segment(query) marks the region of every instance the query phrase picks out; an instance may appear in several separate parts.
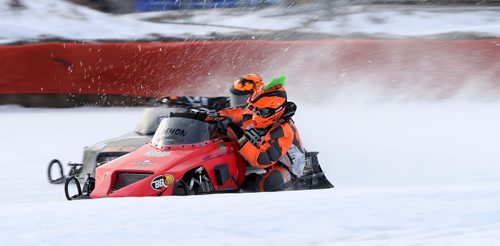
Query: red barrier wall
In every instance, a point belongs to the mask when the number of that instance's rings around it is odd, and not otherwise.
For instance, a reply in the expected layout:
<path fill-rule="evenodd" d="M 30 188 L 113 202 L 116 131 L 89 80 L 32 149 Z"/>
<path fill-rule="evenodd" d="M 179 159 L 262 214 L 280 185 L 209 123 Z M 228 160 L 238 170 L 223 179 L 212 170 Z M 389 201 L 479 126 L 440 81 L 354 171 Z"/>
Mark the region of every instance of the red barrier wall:
<path fill-rule="evenodd" d="M 372 84 L 390 91 L 408 90 L 414 88 L 437 91 L 444 96 L 457 90 L 463 85 L 484 77 L 480 86 L 497 88 L 500 75 L 500 39 L 486 40 L 455 41 L 437 40 L 329 40 L 307 41 L 222 41 L 147 43 L 48 43 L 12 46 L 0 46 L 0 94 L 46 93 L 101 94 L 121 94 L 137 96 L 158 96 L 168 94 L 199 95 L 225 95 L 229 84 L 237 76 L 247 73 L 261 73 L 266 80 L 284 74 L 288 76 L 290 88 L 310 91 L 315 94 L 357 84 Z"/>

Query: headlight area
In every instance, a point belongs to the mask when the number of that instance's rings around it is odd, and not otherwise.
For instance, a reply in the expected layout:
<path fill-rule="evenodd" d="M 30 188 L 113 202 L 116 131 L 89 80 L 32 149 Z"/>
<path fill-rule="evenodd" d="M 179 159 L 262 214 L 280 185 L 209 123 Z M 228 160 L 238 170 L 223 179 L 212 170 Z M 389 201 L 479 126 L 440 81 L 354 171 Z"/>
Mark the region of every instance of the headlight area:
<path fill-rule="evenodd" d="M 116 177 L 116 181 L 113 188 L 113 192 L 132 184 L 144 179 L 152 175 L 152 173 L 137 173 L 119 172 Z"/>

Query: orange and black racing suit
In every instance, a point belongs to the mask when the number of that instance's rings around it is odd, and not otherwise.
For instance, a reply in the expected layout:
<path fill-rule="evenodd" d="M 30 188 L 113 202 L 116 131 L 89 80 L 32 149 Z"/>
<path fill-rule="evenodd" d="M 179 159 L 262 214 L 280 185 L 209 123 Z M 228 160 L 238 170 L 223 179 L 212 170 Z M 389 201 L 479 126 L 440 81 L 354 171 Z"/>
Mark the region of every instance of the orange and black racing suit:
<path fill-rule="evenodd" d="M 232 108 L 228 108 L 221 110 L 218 112 L 220 116 L 229 118 L 231 121 L 244 129 L 250 125 L 253 112 L 252 113 L 251 107 L 253 106 L 249 106 L 243 105 L 236 107 Z"/>
<path fill-rule="evenodd" d="M 247 181 L 243 188 L 252 191 L 272 191 L 283 190 L 286 183 L 294 178 L 302 176 L 305 164 L 305 151 L 303 147 L 296 127 L 291 119 L 289 120 L 282 120 L 278 123 L 274 124 L 266 134 L 262 138 L 260 142 L 257 146 L 248 141 L 240 148 L 240 153 L 248 162 L 253 167 L 265 169 L 266 172 L 262 175 L 247 176 Z"/>

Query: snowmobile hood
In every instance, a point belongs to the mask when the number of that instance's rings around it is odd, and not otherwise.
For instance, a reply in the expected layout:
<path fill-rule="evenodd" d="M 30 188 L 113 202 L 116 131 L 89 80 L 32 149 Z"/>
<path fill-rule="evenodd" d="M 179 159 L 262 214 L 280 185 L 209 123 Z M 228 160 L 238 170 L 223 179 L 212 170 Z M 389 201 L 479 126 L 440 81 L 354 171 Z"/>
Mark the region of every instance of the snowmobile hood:
<path fill-rule="evenodd" d="M 132 152 L 107 163 L 101 166 L 96 169 L 96 188 L 92 194 L 92 198 L 110 196 L 142 196 L 144 195 L 151 196 L 157 195 L 165 189 L 150 189 L 145 191 L 143 187 L 150 187 L 155 178 L 168 176 L 172 181 L 180 179 L 185 171 L 191 166 L 195 166 L 207 160 L 221 155 L 228 154 L 232 149 L 225 148 L 221 140 L 211 140 L 202 143 L 194 144 L 166 146 L 160 149 L 155 147 L 150 144 L 147 144 Z M 135 175 L 139 180 L 122 187 L 117 188 L 118 176 L 123 174 L 131 176 Z M 134 186 L 141 187 L 136 193 Z"/>
<path fill-rule="evenodd" d="M 168 170 L 174 167 L 182 161 L 191 159 L 198 154 L 199 151 L 205 152 L 205 149 L 199 148 L 202 146 L 192 146 L 186 147 L 174 146 L 170 148 L 158 149 L 153 146 L 146 144 L 137 150 L 110 162 L 105 164 L 98 168 L 98 175 L 100 170 L 119 170 L 129 172 L 155 172 L 163 170 Z"/>
<path fill-rule="evenodd" d="M 135 132 L 131 132 L 115 138 L 105 140 L 95 144 L 85 147 L 85 151 L 103 151 L 107 152 L 120 151 L 127 151 L 129 152 L 136 149 L 141 146 L 150 141 L 153 135 L 145 135 L 139 134 Z"/>
<path fill-rule="evenodd" d="M 110 160 L 118 157 L 124 154 L 135 150 L 150 141 L 152 136 L 145 135 L 141 135 L 134 132 L 131 132 L 115 138 L 105 140 L 100 142 L 84 148 L 83 162 L 84 164 L 80 173 L 79 178 L 83 180 L 86 174 L 90 173 L 93 178 L 95 175 L 95 168 L 101 164 Z"/>

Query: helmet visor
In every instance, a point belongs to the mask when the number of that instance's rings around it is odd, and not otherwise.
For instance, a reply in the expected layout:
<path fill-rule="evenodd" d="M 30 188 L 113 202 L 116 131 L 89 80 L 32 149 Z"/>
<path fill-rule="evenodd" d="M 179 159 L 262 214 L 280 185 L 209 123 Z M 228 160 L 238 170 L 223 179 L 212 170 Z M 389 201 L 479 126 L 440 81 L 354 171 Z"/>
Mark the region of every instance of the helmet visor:
<path fill-rule="evenodd" d="M 241 105 L 245 105 L 247 104 L 247 100 L 250 96 L 252 94 L 240 95 L 231 94 L 230 97 L 230 105 L 231 107 L 235 107 Z"/>
<path fill-rule="evenodd" d="M 267 118 L 279 112 L 283 109 L 283 107 L 277 108 L 279 109 L 267 108 L 259 108 L 255 107 L 254 109 L 253 107 L 253 112 L 258 116 L 263 118 Z"/>

